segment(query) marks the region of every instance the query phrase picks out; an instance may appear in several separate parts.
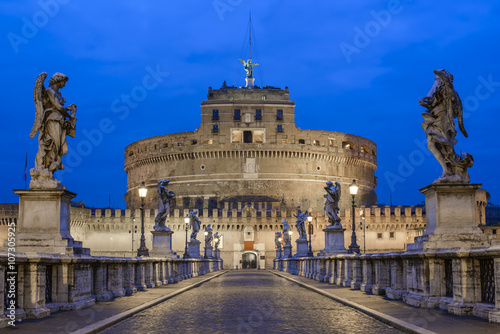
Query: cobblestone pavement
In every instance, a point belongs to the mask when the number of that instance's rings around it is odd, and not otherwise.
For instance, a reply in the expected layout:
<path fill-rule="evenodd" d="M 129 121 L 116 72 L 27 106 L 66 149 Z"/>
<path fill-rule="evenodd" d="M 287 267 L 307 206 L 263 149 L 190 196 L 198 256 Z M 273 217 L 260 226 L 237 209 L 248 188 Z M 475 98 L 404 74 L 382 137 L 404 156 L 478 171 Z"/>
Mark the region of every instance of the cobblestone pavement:
<path fill-rule="evenodd" d="M 229 272 L 204 284 L 197 288 L 186 292 L 138 314 L 99 333 L 250 333 L 401 333 L 400 331 L 339 303 L 265 271 L 249 270 L 240 270 Z"/>

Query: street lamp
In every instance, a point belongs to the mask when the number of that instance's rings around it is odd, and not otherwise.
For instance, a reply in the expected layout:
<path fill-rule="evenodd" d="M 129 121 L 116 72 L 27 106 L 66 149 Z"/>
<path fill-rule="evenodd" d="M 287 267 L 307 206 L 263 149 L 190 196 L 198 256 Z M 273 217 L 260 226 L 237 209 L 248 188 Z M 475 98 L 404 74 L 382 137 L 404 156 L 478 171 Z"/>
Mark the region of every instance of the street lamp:
<path fill-rule="evenodd" d="M 312 215 L 309 215 L 307 218 L 307 219 L 309 223 L 308 229 L 309 235 L 309 250 L 307 254 L 308 257 L 313 257 L 314 255 L 312 251 L 312 236 L 313 230 L 312 219 L 313 219 Z"/>
<path fill-rule="evenodd" d="M 205 241 L 205 247 L 204 254 L 204 258 L 207 259 L 207 241 L 208 231 L 204 231 Z"/>
<path fill-rule="evenodd" d="M 290 252 L 288 257 L 290 258 L 293 257 L 292 254 L 292 248 L 293 250 L 292 241 L 292 232 L 290 229 L 289 231 L 288 234 L 289 232 L 290 248 Z"/>
<path fill-rule="evenodd" d="M 214 241 L 215 247 L 214 252 L 215 250 L 215 258 L 217 259 L 219 258 L 218 255 L 217 251 L 219 239 L 220 238 L 216 236 L 215 238 L 214 236 Z"/>
<path fill-rule="evenodd" d="M 185 242 L 186 240 L 185 248 L 185 252 L 183 256 L 184 259 L 188 259 L 190 256 L 188 252 L 188 231 L 190 219 L 189 217 L 185 217 L 184 221 L 185 223 L 185 236 L 186 234 Z"/>
<path fill-rule="evenodd" d="M 147 193 L 147 189 L 145 185 L 143 180 L 141 187 L 139 189 L 139 196 L 141 199 L 141 231 L 140 246 L 137 252 L 137 256 L 139 257 L 144 256 L 149 256 L 149 252 L 145 245 L 144 224 L 144 198 L 146 197 Z"/>
<path fill-rule="evenodd" d="M 137 233 L 137 225 L 133 225 L 134 221 L 135 223 L 135 219 L 134 217 L 132 224 L 131 230 L 129 230 L 129 235 L 130 233 L 132 238 L 131 249 L 132 254 L 134 251 L 134 234 Z"/>
<path fill-rule="evenodd" d="M 365 217 L 363 213 L 363 210 L 360 210 L 360 215 L 361 219 L 360 224 L 362 230 L 363 228 L 363 242 L 364 246 L 363 249 L 363 253 L 366 254 L 366 233 L 367 225 L 365 219 Z"/>
<path fill-rule="evenodd" d="M 352 196 L 352 235 L 351 239 L 352 241 L 348 251 L 350 253 L 360 253 L 360 248 L 357 244 L 356 242 L 355 223 L 355 197 L 358 191 L 358 185 L 356 184 L 356 180 L 354 179 L 352 184 L 349 187 L 350 193 Z"/>
<path fill-rule="evenodd" d="M 282 245 L 281 247 L 282 238 L 280 237 L 278 238 L 279 246 L 279 256 L 280 260 L 282 256 Z"/>

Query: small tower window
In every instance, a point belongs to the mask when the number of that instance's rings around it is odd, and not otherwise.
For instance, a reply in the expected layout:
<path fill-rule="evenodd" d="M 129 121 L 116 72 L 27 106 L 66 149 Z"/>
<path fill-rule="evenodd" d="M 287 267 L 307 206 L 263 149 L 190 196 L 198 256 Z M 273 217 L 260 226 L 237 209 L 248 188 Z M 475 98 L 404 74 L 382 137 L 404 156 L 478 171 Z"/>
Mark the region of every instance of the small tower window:
<path fill-rule="evenodd" d="M 212 119 L 214 121 L 218 121 L 219 119 L 219 110 L 213 110 Z"/>
<path fill-rule="evenodd" d="M 262 113 L 261 109 L 257 109 L 256 111 L 255 118 L 256 121 L 261 121 L 262 119 Z"/>
<path fill-rule="evenodd" d="M 283 120 L 283 110 L 279 109 L 277 110 L 276 119 L 280 121 Z"/>
<path fill-rule="evenodd" d="M 283 126 L 281 125 L 277 125 L 277 131 L 278 133 L 282 133 L 283 131 Z"/>
<path fill-rule="evenodd" d="M 253 136 L 252 131 L 244 131 L 243 133 L 243 137 L 244 143 L 252 143 L 253 141 Z"/>
<path fill-rule="evenodd" d="M 303 139 L 299 139 L 298 142 L 300 144 L 305 144 L 305 140 Z"/>
<path fill-rule="evenodd" d="M 234 112 L 234 120 L 237 121 L 241 120 L 241 118 L 240 109 L 235 109 Z"/>
<path fill-rule="evenodd" d="M 213 125 L 212 132 L 213 133 L 219 133 L 219 127 L 216 123 L 216 125 Z"/>

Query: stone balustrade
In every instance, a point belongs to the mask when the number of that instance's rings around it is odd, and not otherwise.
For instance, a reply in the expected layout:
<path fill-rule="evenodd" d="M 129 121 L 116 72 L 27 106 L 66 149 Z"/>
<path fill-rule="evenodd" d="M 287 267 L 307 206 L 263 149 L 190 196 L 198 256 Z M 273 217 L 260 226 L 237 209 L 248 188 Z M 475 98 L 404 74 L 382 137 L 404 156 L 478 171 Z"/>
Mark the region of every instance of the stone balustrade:
<path fill-rule="evenodd" d="M 222 260 L 208 259 L 193 259 L 135 258 L 93 257 L 88 256 L 76 257 L 71 257 L 52 255 L 34 256 L 17 253 L 15 259 L 15 267 L 8 260 L 7 253 L 3 252 L 0 256 L 0 327 L 7 327 L 10 314 L 15 315 L 15 319 L 32 318 L 44 318 L 57 311 L 81 309 L 92 305 L 96 302 L 109 301 L 117 297 L 128 296 L 147 289 L 175 283 L 179 281 L 222 269 Z M 11 306 L 11 297 L 7 297 L 9 293 L 15 291 L 15 307 Z M 5 298 L 10 298 L 8 304 Z M 13 280 L 12 273 L 16 273 Z"/>
<path fill-rule="evenodd" d="M 496 245 L 490 247 L 483 247 L 470 250 L 446 250 L 419 252 L 400 252 L 357 255 L 351 254 L 340 254 L 324 257 L 283 258 L 274 260 L 274 269 L 309 278 L 318 281 L 343 286 L 369 294 L 383 295 L 390 299 L 399 300 L 416 307 L 439 308 L 456 315 L 472 315 L 487 319 L 492 323 L 500 323 L 500 247 Z"/>

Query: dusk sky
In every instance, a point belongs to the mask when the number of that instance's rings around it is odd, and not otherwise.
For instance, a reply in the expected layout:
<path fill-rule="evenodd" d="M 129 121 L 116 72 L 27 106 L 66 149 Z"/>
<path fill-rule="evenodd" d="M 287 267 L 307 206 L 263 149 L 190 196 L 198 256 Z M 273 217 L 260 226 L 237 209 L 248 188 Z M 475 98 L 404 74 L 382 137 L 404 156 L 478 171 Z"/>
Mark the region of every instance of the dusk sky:
<path fill-rule="evenodd" d="M 255 67 L 256 86 L 289 87 L 291 100 L 295 101 L 296 123 L 299 128 L 344 132 L 363 136 L 375 142 L 378 148 L 378 203 L 401 205 L 421 204 L 425 198 L 418 190 L 440 177 L 442 169 L 426 147 L 426 136 L 421 128 L 423 108 L 417 102 L 429 92 L 434 80 L 434 69 L 445 69 L 454 75 L 454 84 L 464 104 L 464 123 L 469 139 L 458 132 L 456 150 L 473 154 L 475 164 L 469 171 L 472 183 L 482 183 L 493 203 L 500 204 L 499 149 L 500 73 L 500 3 L 496 1 L 314 1 L 260 1 L 226 0 L 172 1 L 99 1 L 45 0 L 35 1 L 1 0 L 0 5 L 0 104 L 2 161 L 0 165 L 0 203 L 17 203 L 19 198 L 11 189 L 24 189 L 25 157 L 28 153 L 28 184 L 38 146 L 37 137 L 29 139 L 35 113 L 33 98 L 34 82 L 40 72 L 67 74 L 69 81 L 61 91 L 68 104 L 74 103 L 78 106 L 76 138 L 68 138 L 70 153 L 62 159 L 66 169 L 54 175 L 88 207 L 107 207 L 110 195 L 112 207 L 125 208 L 126 176 L 124 169 L 124 149 L 128 144 L 147 137 L 194 130 L 200 125 L 200 101 L 206 99 L 208 87 L 220 88 L 224 80 L 229 85 L 244 86 L 245 73 L 238 58 L 248 58 L 248 16 L 252 12 L 253 32 L 252 60 L 261 65 Z M 126 95 L 133 97 L 127 106 L 123 100 Z M 154 79 L 144 88 L 145 77 Z"/>

